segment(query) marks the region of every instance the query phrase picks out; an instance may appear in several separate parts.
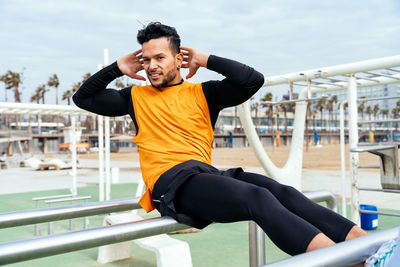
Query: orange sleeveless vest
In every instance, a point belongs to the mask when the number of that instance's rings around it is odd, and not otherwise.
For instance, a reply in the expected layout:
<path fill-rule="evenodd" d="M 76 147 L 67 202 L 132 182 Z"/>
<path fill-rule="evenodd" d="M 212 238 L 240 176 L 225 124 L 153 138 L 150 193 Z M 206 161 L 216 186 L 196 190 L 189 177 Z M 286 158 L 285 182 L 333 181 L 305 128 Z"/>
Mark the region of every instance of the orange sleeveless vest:
<path fill-rule="evenodd" d="M 151 197 L 152 190 L 159 176 L 177 164 L 190 160 L 197 160 L 211 165 L 211 145 L 213 138 L 213 132 L 209 112 L 208 105 L 203 92 L 201 84 L 195 84 L 184 81 L 182 84 L 174 86 L 157 89 L 152 86 L 132 86 L 131 93 L 135 116 L 139 131 L 133 139 L 137 146 L 139 151 L 139 158 L 143 180 L 146 186 L 146 191 L 138 203 L 148 212 L 154 209 L 154 204 Z"/>

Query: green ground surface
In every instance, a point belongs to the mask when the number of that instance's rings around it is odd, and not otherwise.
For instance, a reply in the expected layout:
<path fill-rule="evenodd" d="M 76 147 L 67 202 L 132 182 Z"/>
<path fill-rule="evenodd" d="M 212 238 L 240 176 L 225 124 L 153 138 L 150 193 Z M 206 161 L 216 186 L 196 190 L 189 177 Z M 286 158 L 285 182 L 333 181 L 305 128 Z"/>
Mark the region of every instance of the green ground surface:
<path fill-rule="evenodd" d="M 220 224 L 213 224 L 199 232 L 186 234 L 173 235 L 173 237 L 188 242 L 190 246 L 193 264 L 195 267 L 210 266 L 248 266 L 249 259 L 248 250 L 248 222 L 236 222 L 238 223 Z M 145 267 L 156 266 L 156 261 L 155 254 L 141 248 L 133 243 L 132 246 L 132 258 L 114 263 L 101 265 L 96 262 L 97 256 L 98 248 L 89 249 L 13 264 L 7 266 L 31 266 L 33 267 L 52 266 L 62 267 L 69 266 L 141 266 Z M 0 213 L 23 210 L 34 209 L 36 204 L 30 199 L 36 197 L 63 194 L 68 194 L 69 190 L 51 190 L 46 191 L 23 193 L 16 194 L 0 195 Z M 34 237 L 34 225 L 0 229 L 0 242 L 6 242 Z M 112 199 L 131 197 L 136 190 L 136 184 L 120 184 L 116 185 L 112 185 Z M 267 262 L 271 262 L 288 257 L 285 253 L 281 252 L 267 237 L 266 250 Z M 382 230 L 400 225 L 400 217 L 379 216 L 379 226 L 378 230 Z M 78 195 L 92 195 L 91 201 L 98 201 L 98 187 L 92 186 L 88 187 L 79 188 Z M 54 233 L 60 233 L 68 231 L 69 222 L 66 220 L 54 222 Z M 102 226 L 104 215 L 89 217 L 90 223 L 90 227 L 97 227 Z M 76 230 L 83 229 L 83 219 L 75 219 Z M 42 223 L 40 226 L 42 236 L 47 234 L 47 223 Z M 145 217 L 156 217 L 160 215 L 155 212 L 148 214 L 139 213 Z M 40 207 L 46 207 L 42 202 Z"/>

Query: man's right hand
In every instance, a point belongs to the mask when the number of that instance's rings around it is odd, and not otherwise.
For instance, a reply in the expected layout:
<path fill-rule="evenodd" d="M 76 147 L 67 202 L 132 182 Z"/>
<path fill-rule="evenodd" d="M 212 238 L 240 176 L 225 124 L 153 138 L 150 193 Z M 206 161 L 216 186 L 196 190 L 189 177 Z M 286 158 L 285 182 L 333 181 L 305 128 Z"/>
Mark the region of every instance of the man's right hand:
<path fill-rule="evenodd" d="M 143 70 L 142 51 L 140 48 L 139 50 L 124 56 L 119 59 L 118 59 L 117 63 L 118 67 L 124 75 L 126 75 L 130 77 L 131 78 L 139 80 L 146 81 L 146 78 L 136 73 L 142 70 Z"/>

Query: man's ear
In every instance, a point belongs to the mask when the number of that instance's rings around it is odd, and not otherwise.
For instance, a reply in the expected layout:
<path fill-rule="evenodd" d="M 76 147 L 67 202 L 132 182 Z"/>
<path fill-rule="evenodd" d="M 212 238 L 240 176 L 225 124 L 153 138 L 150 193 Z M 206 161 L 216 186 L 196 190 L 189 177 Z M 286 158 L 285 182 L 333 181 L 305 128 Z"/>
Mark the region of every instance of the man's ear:
<path fill-rule="evenodd" d="M 179 54 L 176 54 L 175 58 L 176 66 L 178 69 L 182 68 L 183 60 L 183 54 L 181 53 L 177 53 Z"/>

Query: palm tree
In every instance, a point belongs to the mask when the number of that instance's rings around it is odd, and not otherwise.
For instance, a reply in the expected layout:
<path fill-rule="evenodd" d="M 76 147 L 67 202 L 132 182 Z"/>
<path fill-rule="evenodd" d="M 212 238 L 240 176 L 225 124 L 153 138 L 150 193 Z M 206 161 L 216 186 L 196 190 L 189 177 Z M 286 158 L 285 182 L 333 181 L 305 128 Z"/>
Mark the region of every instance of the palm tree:
<path fill-rule="evenodd" d="M 31 96 L 30 101 L 32 102 L 36 102 L 38 105 L 41 98 L 40 91 L 37 89 L 36 89 L 34 94 Z"/>
<path fill-rule="evenodd" d="M 387 109 L 382 109 L 380 112 L 380 113 L 382 116 L 382 117 L 387 119 L 388 118 L 389 110 Z"/>
<path fill-rule="evenodd" d="M 362 119 L 364 118 L 365 104 L 366 103 L 362 102 L 358 105 L 358 113 L 361 113 L 361 119 Z"/>
<path fill-rule="evenodd" d="M 255 115 L 256 127 L 259 125 L 258 116 L 258 112 L 260 105 L 257 101 L 256 102 L 254 97 L 251 97 L 250 100 L 251 101 L 250 108 L 251 112 L 255 111 Z"/>
<path fill-rule="evenodd" d="M 117 88 L 121 88 L 121 89 L 126 87 L 125 84 L 120 80 L 122 79 L 116 79 L 115 82 L 115 84 Z"/>
<path fill-rule="evenodd" d="M 42 100 L 42 104 L 45 104 L 45 93 L 49 91 L 50 90 L 46 89 L 46 85 L 45 84 L 41 84 L 43 85 L 40 85 L 37 89 L 39 96 L 40 94 L 40 99 Z"/>
<path fill-rule="evenodd" d="M 262 101 L 261 106 L 265 108 L 267 108 L 265 114 L 267 115 L 268 119 L 268 128 L 270 128 L 270 124 L 272 123 L 272 117 L 274 112 L 273 111 L 273 105 L 267 103 L 263 103 L 264 102 L 268 102 L 272 101 L 273 97 L 272 93 L 268 92 L 261 100 Z"/>
<path fill-rule="evenodd" d="M 286 103 L 281 103 L 279 106 L 280 110 L 284 112 L 284 132 L 287 132 L 287 113 L 290 108 L 290 105 Z"/>
<path fill-rule="evenodd" d="M 311 115 L 313 120 L 313 129 L 315 132 L 316 120 L 317 119 L 315 119 L 318 112 L 316 109 L 314 109 L 311 111 Z"/>
<path fill-rule="evenodd" d="M 273 148 L 274 146 L 275 139 L 273 131 L 273 127 L 269 127 L 273 125 L 273 121 L 274 107 L 272 104 L 266 103 L 264 102 L 268 102 L 272 101 L 273 97 L 272 93 L 268 92 L 261 98 L 261 106 L 266 108 L 265 114 L 267 115 L 268 119 L 268 124 L 267 122 L 268 130 L 269 131 L 271 131 L 272 143 Z"/>
<path fill-rule="evenodd" d="M 396 107 L 392 109 L 392 116 L 395 120 L 396 119 L 399 117 L 399 113 L 400 111 L 399 107 Z M 396 121 L 396 132 L 398 129 L 398 124 Z M 398 101 L 397 103 L 399 103 Z"/>
<path fill-rule="evenodd" d="M 6 90 L 13 89 L 14 93 L 14 100 L 19 103 L 21 102 L 21 98 L 20 97 L 21 93 L 19 91 L 19 86 L 22 82 L 22 73 L 17 73 L 13 72 L 10 70 L 8 70 L 6 74 L 2 75 L 0 78 L 1 81 L 5 83 L 5 88 Z"/>
<path fill-rule="evenodd" d="M 90 73 L 86 73 L 83 77 L 82 84 L 91 77 L 91 74 Z"/>
<path fill-rule="evenodd" d="M 372 113 L 372 109 L 371 106 L 367 106 L 365 113 L 367 113 L 369 116 L 369 120 L 371 120 L 371 116 L 373 112 Z"/>
<path fill-rule="evenodd" d="M 369 115 L 369 120 L 371 120 L 371 116 L 373 112 L 373 111 L 371 107 L 372 106 L 367 106 L 365 113 Z M 372 126 L 370 122 L 368 125 L 369 125 L 369 130 L 371 130 Z"/>
<path fill-rule="evenodd" d="M 375 120 L 377 119 L 377 114 L 379 113 L 380 109 L 379 104 L 376 104 L 374 107 L 372 112 L 373 112 Z"/>
<path fill-rule="evenodd" d="M 62 96 L 62 100 L 67 100 L 68 105 L 72 104 L 71 103 L 71 98 L 73 94 L 74 93 L 70 90 L 66 90 L 66 92 L 65 90 Z"/>
<path fill-rule="evenodd" d="M 58 87 L 60 83 L 59 82 L 58 76 L 55 74 L 53 74 L 53 75 L 49 77 L 49 79 L 47 83 L 47 86 L 52 87 L 54 87 L 56 90 L 56 105 L 58 105 Z"/>
<path fill-rule="evenodd" d="M 333 95 L 330 99 L 330 101 L 332 104 L 332 108 L 331 113 L 333 110 L 333 108 L 334 110 L 338 101 L 338 99 L 337 95 Z M 332 119 L 334 123 L 333 125 L 336 126 L 337 116 L 337 112 L 335 112 L 335 114 L 334 119 L 332 115 L 331 119 Z"/>
<path fill-rule="evenodd" d="M 323 111 L 326 105 L 326 100 L 325 98 L 321 98 L 319 99 L 318 100 L 318 101 L 316 105 L 316 108 L 320 111 L 321 117 L 320 121 L 321 123 L 321 130 L 323 127 Z"/>

